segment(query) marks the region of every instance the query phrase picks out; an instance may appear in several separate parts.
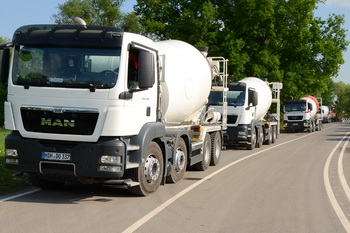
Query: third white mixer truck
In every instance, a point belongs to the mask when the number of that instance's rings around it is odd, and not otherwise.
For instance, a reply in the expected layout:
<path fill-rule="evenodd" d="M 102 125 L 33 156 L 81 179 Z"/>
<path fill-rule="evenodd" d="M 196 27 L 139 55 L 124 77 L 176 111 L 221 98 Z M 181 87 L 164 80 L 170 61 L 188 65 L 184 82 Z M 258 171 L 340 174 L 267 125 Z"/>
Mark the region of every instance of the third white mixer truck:
<path fill-rule="evenodd" d="M 319 101 L 313 96 L 309 95 L 305 95 L 298 100 L 292 100 L 284 102 L 284 127 L 287 132 L 298 131 L 304 131 L 313 132 L 316 130 L 321 130 L 322 126 L 322 114 L 316 114 L 319 110 Z"/>
<path fill-rule="evenodd" d="M 194 47 L 184 42 L 174 40 L 155 42 L 143 36 L 124 32 L 115 27 L 80 25 L 28 25 L 16 30 L 12 42 L 1 45 L 1 80 L 8 83 L 8 97 L 5 103 L 5 127 L 13 131 L 5 139 L 6 155 L 6 167 L 27 174 L 34 185 L 46 188 L 63 184 L 68 181 L 85 183 L 118 184 L 127 186 L 132 193 L 139 195 L 146 195 L 156 191 L 160 184 L 167 182 L 176 182 L 182 179 L 187 168 L 192 166 L 199 170 L 204 170 L 210 165 L 216 165 L 219 161 L 222 144 L 222 126 L 220 113 L 207 108 L 208 97 L 211 89 L 213 77 L 218 75 L 223 79 L 227 78 L 227 61 L 222 58 L 208 58 Z M 11 59 L 9 49 L 13 47 Z"/>
<path fill-rule="evenodd" d="M 273 143 L 276 141 L 279 130 L 280 100 L 280 90 L 283 88 L 282 83 L 272 82 L 270 83 L 255 77 L 248 77 L 236 82 L 232 82 L 227 84 L 228 90 L 227 95 L 224 99 L 227 98 L 227 129 L 224 133 L 224 144 L 227 146 L 242 146 L 251 150 L 256 147 L 260 147 L 263 143 L 268 144 Z M 219 111 L 223 111 L 225 107 L 223 99 L 223 93 L 218 91 L 211 91 L 209 101 L 209 105 Z M 268 113 L 272 103 L 276 103 L 275 114 Z"/>

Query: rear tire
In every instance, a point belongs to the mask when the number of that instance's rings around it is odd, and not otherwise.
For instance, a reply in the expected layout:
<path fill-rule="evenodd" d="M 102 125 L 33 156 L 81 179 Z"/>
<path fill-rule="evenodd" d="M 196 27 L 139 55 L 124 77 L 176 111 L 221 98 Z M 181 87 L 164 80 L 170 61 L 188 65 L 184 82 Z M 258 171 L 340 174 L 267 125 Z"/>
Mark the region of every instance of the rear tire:
<path fill-rule="evenodd" d="M 264 144 L 266 145 L 270 145 L 272 143 L 273 131 L 273 126 L 271 126 L 268 138 L 269 139 L 265 140 Z"/>
<path fill-rule="evenodd" d="M 263 129 L 261 128 L 257 128 L 257 137 L 258 135 L 257 140 L 256 147 L 258 148 L 262 147 L 263 142 L 264 138 L 264 136 Z"/>
<path fill-rule="evenodd" d="M 213 166 L 214 166 L 218 165 L 220 158 L 222 146 L 222 142 L 221 135 L 219 132 L 215 132 L 211 134 L 211 144 L 212 148 L 211 155 L 210 165 Z"/>
<path fill-rule="evenodd" d="M 164 166 L 163 155 L 161 150 L 158 144 L 152 141 L 149 145 L 145 159 L 145 163 L 141 165 L 137 168 L 132 170 L 131 179 L 136 182 L 139 182 L 139 185 L 128 187 L 129 191 L 133 194 L 141 196 L 146 196 L 156 191 L 160 185 L 164 172 Z"/>
<path fill-rule="evenodd" d="M 166 177 L 167 184 L 168 183 L 174 183 L 178 182 L 183 178 L 186 171 L 187 165 L 187 160 L 188 156 L 187 153 L 187 149 L 185 141 L 181 138 L 178 141 L 177 145 L 176 152 L 171 171 L 169 176 Z"/>
<path fill-rule="evenodd" d="M 199 171 L 204 171 L 209 167 L 211 158 L 211 138 L 209 134 L 207 133 L 205 136 L 204 142 L 203 145 L 203 157 L 202 161 L 194 165 L 194 168 Z"/>
<path fill-rule="evenodd" d="M 277 126 L 273 126 L 272 129 L 272 143 L 275 143 L 277 139 Z"/>

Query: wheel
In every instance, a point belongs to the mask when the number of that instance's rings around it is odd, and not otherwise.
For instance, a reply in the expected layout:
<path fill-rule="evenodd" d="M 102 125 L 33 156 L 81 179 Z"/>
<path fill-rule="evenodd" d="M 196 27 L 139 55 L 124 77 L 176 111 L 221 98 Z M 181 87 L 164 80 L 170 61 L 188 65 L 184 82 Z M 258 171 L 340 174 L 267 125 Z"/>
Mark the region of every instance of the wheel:
<path fill-rule="evenodd" d="M 175 183 L 181 180 L 184 176 L 186 170 L 187 164 L 187 160 L 188 156 L 187 153 L 187 149 L 185 141 L 181 138 L 180 138 L 177 143 L 176 152 L 175 151 L 175 156 L 170 174 L 170 175 L 166 177 L 166 181 L 169 183 Z"/>
<path fill-rule="evenodd" d="M 268 139 L 266 140 L 265 140 L 264 144 L 269 145 L 272 143 L 273 133 L 273 126 L 271 126 Z"/>
<path fill-rule="evenodd" d="M 30 175 L 29 176 L 29 181 L 36 187 L 44 189 L 52 189 L 61 187 L 66 182 L 61 182 L 48 180 L 44 178 L 41 177 L 43 176 L 37 175 L 32 174 Z"/>
<path fill-rule="evenodd" d="M 204 171 L 209 167 L 211 158 L 211 138 L 209 134 L 207 133 L 205 136 L 204 142 L 203 145 L 203 157 L 202 161 L 194 165 L 195 170 Z"/>
<path fill-rule="evenodd" d="M 314 128 L 313 123 L 311 123 L 309 128 L 308 131 L 310 133 L 312 133 L 314 131 L 313 128 L 313 126 Z"/>
<path fill-rule="evenodd" d="M 272 126 L 272 141 L 270 142 L 275 143 L 277 139 L 277 126 Z"/>
<path fill-rule="evenodd" d="M 264 133 L 262 128 L 257 128 L 257 132 L 258 130 L 257 135 L 258 135 L 257 140 L 256 147 L 258 148 L 262 147 L 263 142 L 264 138 Z"/>
<path fill-rule="evenodd" d="M 142 196 L 146 196 L 151 193 L 155 192 L 158 188 L 161 182 L 163 174 L 164 169 L 164 165 L 162 152 L 158 144 L 152 141 L 149 145 L 145 159 L 145 162 L 138 167 L 137 169 L 133 169 L 131 176 L 131 179 L 136 182 L 139 182 L 139 185 L 129 187 L 129 191 L 133 194 Z"/>
<path fill-rule="evenodd" d="M 320 125 L 318 124 L 316 124 L 315 131 L 320 131 Z"/>
<path fill-rule="evenodd" d="M 249 150 L 253 150 L 255 148 L 256 144 L 256 133 L 255 128 L 252 128 L 251 133 L 251 137 L 250 144 L 247 144 L 247 149 Z"/>
<path fill-rule="evenodd" d="M 211 166 L 215 166 L 219 163 L 221 152 L 222 146 L 222 142 L 221 135 L 219 132 L 215 132 L 211 134 L 211 147 L 212 145 L 211 152 L 211 157 L 210 164 Z"/>

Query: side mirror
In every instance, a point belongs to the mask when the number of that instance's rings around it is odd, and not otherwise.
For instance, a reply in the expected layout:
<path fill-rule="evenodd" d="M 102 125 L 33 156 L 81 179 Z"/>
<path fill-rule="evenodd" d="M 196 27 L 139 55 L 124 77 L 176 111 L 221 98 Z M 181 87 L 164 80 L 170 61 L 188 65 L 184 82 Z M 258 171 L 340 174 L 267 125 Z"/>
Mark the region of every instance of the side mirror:
<path fill-rule="evenodd" d="M 1 54 L 0 55 L 0 83 L 4 84 L 7 83 L 9 73 L 10 57 L 10 49 L 8 48 L 2 48 L 2 50 L 0 50 Z"/>
<path fill-rule="evenodd" d="M 140 51 L 139 54 L 139 61 L 138 59 L 139 65 L 138 71 L 139 73 L 139 88 L 142 89 L 152 88 L 155 82 L 154 61 L 154 58 L 152 53 L 145 51 Z"/>
<path fill-rule="evenodd" d="M 258 102 L 258 93 L 255 91 L 250 91 L 249 94 L 250 94 L 249 99 L 249 104 L 252 104 L 252 106 L 257 106 Z"/>
<path fill-rule="evenodd" d="M 313 109 L 312 104 L 310 103 L 308 103 L 308 107 L 311 112 Z"/>

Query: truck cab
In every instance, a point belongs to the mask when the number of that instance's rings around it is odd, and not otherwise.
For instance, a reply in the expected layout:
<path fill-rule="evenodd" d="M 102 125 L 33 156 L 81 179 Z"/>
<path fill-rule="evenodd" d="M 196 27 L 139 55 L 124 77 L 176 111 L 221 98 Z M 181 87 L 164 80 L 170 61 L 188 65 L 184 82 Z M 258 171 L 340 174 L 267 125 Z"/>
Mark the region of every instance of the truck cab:
<path fill-rule="evenodd" d="M 310 132 L 313 132 L 317 130 L 321 130 L 322 124 L 322 119 L 320 109 L 318 109 L 318 101 L 314 97 L 310 96 L 305 96 L 298 100 L 292 100 L 284 102 L 284 128 L 287 132 L 296 131 L 302 131 L 306 130 Z"/>
<path fill-rule="evenodd" d="M 257 101 L 257 95 L 256 91 L 252 88 L 247 87 L 245 83 L 236 82 L 232 82 L 227 85 L 228 89 L 227 94 L 227 128 L 224 135 L 224 141 L 225 145 L 241 145 L 246 146 L 247 141 L 251 144 L 252 139 L 254 146 L 256 138 L 251 139 L 251 133 L 248 132 L 248 128 L 250 132 L 251 127 L 258 123 L 254 120 L 255 118 Z M 218 111 L 222 111 L 223 101 L 223 92 L 211 91 L 209 98 L 209 106 L 214 108 Z"/>
<path fill-rule="evenodd" d="M 167 182 L 175 183 L 182 179 L 188 166 L 195 166 L 199 170 L 205 170 L 210 165 L 216 165 L 219 161 L 222 144 L 222 123 L 206 115 L 214 113 L 206 108 L 207 99 L 210 89 L 213 72 L 213 64 L 216 64 L 217 75 L 227 77 L 227 70 L 223 71 L 217 66 L 228 62 L 223 58 L 212 61 L 191 45 L 185 42 L 173 40 L 157 42 L 140 35 L 124 32 L 115 27 L 83 25 L 29 25 L 18 28 L 15 32 L 12 42 L 0 45 L 0 78 L 8 87 L 8 95 L 5 104 L 5 127 L 12 131 L 5 139 L 6 157 L 5 167 L 30 175 L 29 179 L 36 186 L 45 188 L 63 184 L 68 181 L 91 184 L 96 183 L 122 185 L 127 186 L 132 193 L 145 196 L 156 191 L 160 184 Z M 194 89 L 196 83 L 200 84 L 202 88 Z"/>

